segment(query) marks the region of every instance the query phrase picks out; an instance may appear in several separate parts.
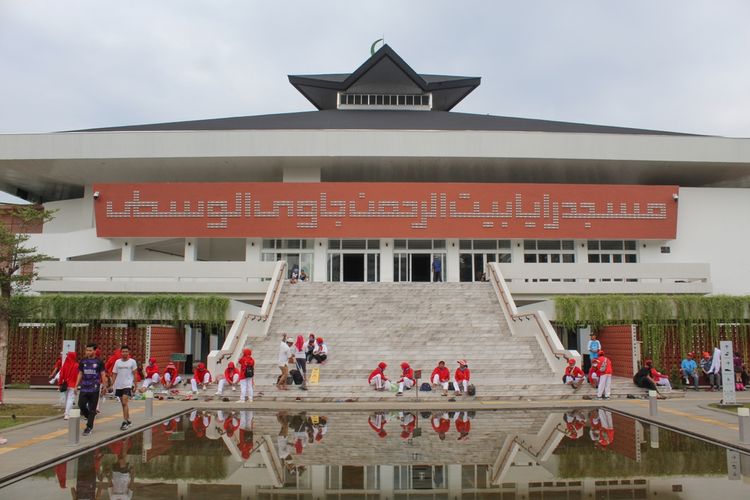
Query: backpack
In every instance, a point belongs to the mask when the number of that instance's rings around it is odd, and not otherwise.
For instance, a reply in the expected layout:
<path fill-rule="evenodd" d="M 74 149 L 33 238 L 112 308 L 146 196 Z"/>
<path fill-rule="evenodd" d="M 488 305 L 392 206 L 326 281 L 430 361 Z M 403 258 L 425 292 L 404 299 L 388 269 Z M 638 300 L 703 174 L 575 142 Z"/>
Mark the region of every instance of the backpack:
<path fill-rule="evenodd" d="M 430 392 L 432 389 L 431 385 L 429 383 L 425 382 L 420 385 L 420 391 L 425 392 Z"/>
<path fill-rule="evenodd" d="M 244 377 L 247 378 L 252 378 L 254 375 L 254 366 L 250 365 L 246 365 L 245 368 L 244 373 Z"/>
<path fill-rule="evenodd" d="M 299 370 L 295 369 L 291 369 L 293 370 L 290 370 L 290 375 L 292 376 L 293 382 L 296 385 L 300 385 L 303 383 L 304 379 L 302 374 Z"/>
<path fill-rule="evenodd" d="M 467 392 L 468 396 L 475 396 L 476 394 L 476 389 L 474 385 L 473 384 L 469 384 L 467 388 Z"/>

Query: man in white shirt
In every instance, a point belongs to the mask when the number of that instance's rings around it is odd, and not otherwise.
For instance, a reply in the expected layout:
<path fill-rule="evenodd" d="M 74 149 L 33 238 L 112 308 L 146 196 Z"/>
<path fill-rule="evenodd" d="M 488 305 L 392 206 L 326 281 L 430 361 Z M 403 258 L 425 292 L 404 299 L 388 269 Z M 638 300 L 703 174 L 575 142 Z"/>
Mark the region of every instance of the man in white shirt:
<path fill-rule="evenodd" d="M 121 358 L 116 361 L 113 367 L 113 372 L 114 378 L 113 385 L 115 392 L 115 396 L 120 399 L 123 413 L 123 421 L 120 430 L 125 431 L 132 425 L 129 419 L 129 410 L 128 403 L 132 393 L 135 383 L 135 375 L 137 368 L 137 362 L 129 356 L 129 348 L 126 344 L 121 347 Z"/>
<path fill-rule="evenodd" d="M 281 390 L 288 390 L 287 383 L 287 379 L 289 372 L 288 364 L 290 359 L 293 355 L 291 350 L 291 346 L 294 341 L 291 337 L 287 337 L 284 335 L 281 342 L 279 350 L 278 364 L 281 374 L 277 383 L 277 387 Z"/>

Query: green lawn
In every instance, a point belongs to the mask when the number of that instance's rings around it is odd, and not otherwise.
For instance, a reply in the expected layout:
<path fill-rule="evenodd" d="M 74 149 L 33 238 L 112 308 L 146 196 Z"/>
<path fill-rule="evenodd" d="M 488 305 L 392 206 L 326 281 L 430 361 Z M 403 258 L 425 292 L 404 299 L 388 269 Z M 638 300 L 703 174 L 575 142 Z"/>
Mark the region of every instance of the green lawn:
<path fill-rule="evenodd" d="M 15 404 L 0 405 L 0 429 L 6 429 L 18 425 L 30 422 L 51 416 L 61 415 L 61 410 L 50 405 L 38 404 L 27 404 L 23 405 Z M 15 420 L 12 416 L 15 415 Z"/>

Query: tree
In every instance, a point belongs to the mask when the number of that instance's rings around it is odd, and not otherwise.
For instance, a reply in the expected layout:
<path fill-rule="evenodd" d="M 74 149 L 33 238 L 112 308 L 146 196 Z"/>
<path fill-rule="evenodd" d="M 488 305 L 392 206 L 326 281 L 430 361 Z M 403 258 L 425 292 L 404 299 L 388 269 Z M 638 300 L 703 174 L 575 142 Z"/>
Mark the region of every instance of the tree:
<path fill-rule="evenodd" d="M 0 405 L 2 401 L 2 391 L 7 371 L 8 343 L 11 324 L 15 321 L 30 316 L 31 311 L 24 311 L 26 301 L 14 301 L 13 296 L 27 292 L 37 275 L 35 268 L 36 263 L 52 258 L 38 252 L 36 248 L 27 246 L 31 233 L 41 232 L 42 224 L 52 218 L 53 213 L 37 205 L 7 205 L 0 208 Z"/>

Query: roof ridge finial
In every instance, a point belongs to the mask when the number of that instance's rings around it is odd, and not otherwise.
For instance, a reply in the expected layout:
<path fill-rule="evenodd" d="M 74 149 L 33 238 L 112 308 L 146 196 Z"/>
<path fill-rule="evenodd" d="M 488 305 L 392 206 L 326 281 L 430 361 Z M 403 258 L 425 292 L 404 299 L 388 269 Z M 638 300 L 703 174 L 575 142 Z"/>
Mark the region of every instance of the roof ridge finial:
<path fill-rule="evenodd" d="M 375 48 L 376 46 L 379 42 L 383 42 L 383 45 L 385 45 L 384 36 L 383 34 L 382 37 L 374 42 L 372 44 L 370 49 L 371 55 L 372 56 L 376 52 Z"/>

